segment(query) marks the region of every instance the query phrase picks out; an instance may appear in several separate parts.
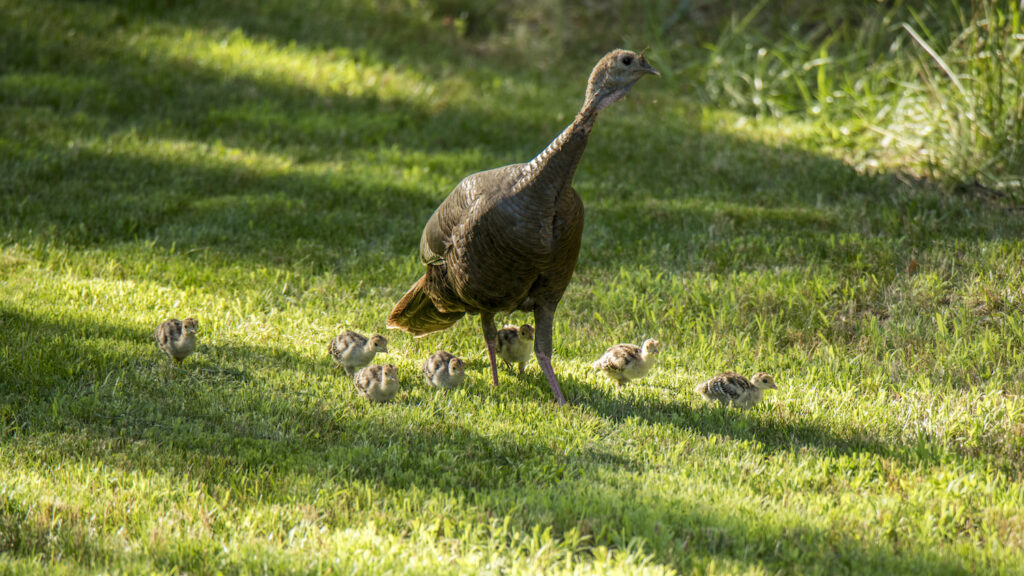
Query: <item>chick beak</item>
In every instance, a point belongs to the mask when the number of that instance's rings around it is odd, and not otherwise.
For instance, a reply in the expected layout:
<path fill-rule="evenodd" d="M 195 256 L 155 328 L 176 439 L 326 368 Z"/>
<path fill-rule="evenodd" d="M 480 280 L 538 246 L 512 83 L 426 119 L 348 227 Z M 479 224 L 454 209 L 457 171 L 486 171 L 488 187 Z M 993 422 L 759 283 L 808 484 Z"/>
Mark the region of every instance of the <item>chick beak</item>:
<path fill-rule="evenodd" d="M 644 73 L 649 74 L 660 77 L 661 75 L 659 71 L 658 71 L 645 60 L 642 63 L 641 71 Z"/>

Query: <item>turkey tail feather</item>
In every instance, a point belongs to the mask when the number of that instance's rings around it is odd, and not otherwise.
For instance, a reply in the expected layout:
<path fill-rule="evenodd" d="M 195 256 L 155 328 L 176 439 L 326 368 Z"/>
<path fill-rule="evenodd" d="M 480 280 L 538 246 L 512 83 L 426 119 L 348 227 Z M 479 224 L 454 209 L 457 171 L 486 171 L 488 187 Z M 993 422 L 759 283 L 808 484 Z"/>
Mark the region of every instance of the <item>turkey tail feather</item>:
<path fill-rule="evenodd" d="M 413 285 L 395 306 L 388 318 L 386 324 L 388 328 L 405 330 L 417 337 L 449 328 L 465 315 L 464 311 L 454 312 L 443 312 L 439 310 L 430 297 L 425 289 L 427 276 L 423 276 Z"/>

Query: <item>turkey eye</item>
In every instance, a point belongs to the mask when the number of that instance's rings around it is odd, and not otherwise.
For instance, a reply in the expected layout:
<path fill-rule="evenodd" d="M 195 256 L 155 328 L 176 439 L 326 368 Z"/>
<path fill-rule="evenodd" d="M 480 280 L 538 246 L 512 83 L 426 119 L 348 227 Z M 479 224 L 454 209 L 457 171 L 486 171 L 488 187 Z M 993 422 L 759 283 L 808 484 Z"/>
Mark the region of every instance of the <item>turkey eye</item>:
<path fill-rule="evenodd" d="M 634 59 L 630 56 L 626 56 L 622 59 L 622 63 L 627 66 L 631 65 Z"/>

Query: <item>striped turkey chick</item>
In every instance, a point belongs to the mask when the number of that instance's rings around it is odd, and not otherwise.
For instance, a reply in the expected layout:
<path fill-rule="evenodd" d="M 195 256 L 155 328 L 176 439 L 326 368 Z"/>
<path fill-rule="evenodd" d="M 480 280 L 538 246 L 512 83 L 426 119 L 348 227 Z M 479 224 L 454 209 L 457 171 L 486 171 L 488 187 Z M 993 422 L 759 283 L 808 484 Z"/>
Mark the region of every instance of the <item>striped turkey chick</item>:
<path fill-rule="evenodd" d="M 169 319 L 161 323 L 154 332 L 154 337 L 160 350 L 174 359 L 176 363 L 180 363 L 193 352 L 196 346 L 196 333 L 198 329 L 198 323 L 196 319 L 189 317 L 183 321 L 176 319 Z"/>
<path fill-rule="evenodd" d="M 534 343 L 534 327 L 528 324 L 518 327 L 510 325 L 498 331 L 495 351 L 498 358 L 511 370 L 513 364 L 518 364 L 519 374 L 523 374 L 525 366 L 533 353 Z"/>
<path fill-rule="evenodd" d="M 450 389 L 459 387 L 465 380 L 465 365 L 462 359 L 446 351 L 437 351 L 425 360 L 422 367 L 423 374 L 428 384 L 434 387 Z"/>
<path fill-rule="evenodd" d="M 778 389 L 772 376 L 763 372 L 759 372 L 753 375 L 750 380 L 737 373 L 727 372 L 716 375 L 711 379 L 698 385 L 694 390 L 709 402 L 717 401 L 723 405 L 731 404 L 741 409 L 748 409 L 761 401 L 765 389 Z"/>
<path fill-rule="evenodd" d="M 328 351 L 338 366 L 342 367 L 349 376 L 359 369 L 370 364 L 377 353 L 387 353 L 387 339 L 383 336 L 378 334 L 369 338 L 357 332 L 346 330 L 330 341 Z"/>
<path fill-rule="evenodd" d="M 609 378 L 622 385 L 632 379 L 643 378 L 654 365 L 659 350 L 660 342 L 654 339 L 646 339 L 641 347 L 631 344 L 619 344 L 609 347 L 603 355 L 591 365 L 594 369 L 602 372 Z"/>
<path fill-rule="evenodd" d="M 358 394 L 372 402 L 381 403 L 390 401 L 397 393 L 400 387 L 397 369 L 392 363 L 387 365 L 372 365 L 359 370 L 354 377 L 354 385 Z"/>

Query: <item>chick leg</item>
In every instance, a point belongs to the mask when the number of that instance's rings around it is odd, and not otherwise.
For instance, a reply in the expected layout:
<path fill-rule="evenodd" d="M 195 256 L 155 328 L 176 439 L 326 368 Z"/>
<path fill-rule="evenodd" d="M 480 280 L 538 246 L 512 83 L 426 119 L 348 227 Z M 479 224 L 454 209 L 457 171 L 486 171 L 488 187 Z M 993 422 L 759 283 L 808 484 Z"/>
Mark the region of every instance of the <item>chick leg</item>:
<path fill-rule="evenodd" d="M 554 309 L 543 308 L 538 306 L 534 311 L 535 328 L 535 355 L 542 370 L 545 375 L 559 405 L 565 405 L 565 400 L 552 367 L 550 359 L 553 352 L 553 325 Z"/>
<path fill-rule="evenodd" d="M 498 386 L 498 374 L 496 353 L 497 335 L 497 331 L 494 324 L 494 314 L 482 312 L 480 316 L 484 337 L 487 347 L 489 356 L 492 379 L 494 386 Z"/>

